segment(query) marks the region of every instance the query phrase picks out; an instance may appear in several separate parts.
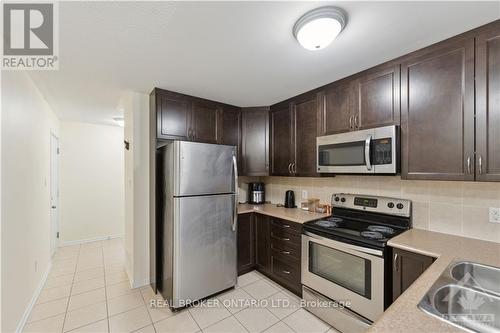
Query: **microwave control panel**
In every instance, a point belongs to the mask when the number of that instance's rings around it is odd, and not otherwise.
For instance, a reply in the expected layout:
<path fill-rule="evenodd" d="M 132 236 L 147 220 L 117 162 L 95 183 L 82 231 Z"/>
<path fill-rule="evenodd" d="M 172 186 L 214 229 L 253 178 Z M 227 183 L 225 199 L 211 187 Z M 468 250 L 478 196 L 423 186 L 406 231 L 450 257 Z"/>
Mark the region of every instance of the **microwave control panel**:
<path fill-rule="evenodd" d="M 383 138 L 381 139 L 377 139 L 373 140 L 372 144 L 373 152 L 373 157 L 372 155 L 374 165 L 378 165 L 391 164 L 392 162 L 392 138 Z"/>

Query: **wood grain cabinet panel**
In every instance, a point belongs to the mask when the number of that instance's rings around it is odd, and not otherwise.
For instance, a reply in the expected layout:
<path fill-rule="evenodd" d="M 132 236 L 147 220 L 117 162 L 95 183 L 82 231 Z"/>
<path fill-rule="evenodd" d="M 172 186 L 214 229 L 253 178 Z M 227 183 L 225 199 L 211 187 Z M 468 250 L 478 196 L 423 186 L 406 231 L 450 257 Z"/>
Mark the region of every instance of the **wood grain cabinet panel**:
<path fill-rule="evenodd" d="M 361 76 L 357 81 L 357 100 L 358 112 L 355 112 L 355 118 L 354 123 L 355 127 L 361 129 L 392 125 L 399 125 L 400 119 L 400 64 L 371 70 Z"/>
<path fill-rule="evenodd" d="M 242 174 L 248 176 L 265 176 L 269 175 L 269 107 L 257 107 L 255 108 L 244 108 L 242 111 L 242 164 L 243 170 Z"/>
<path fill-rule="evenodd" d="M 476 179 L 482 181 L 500 181 L 500 28 L 492 31 L 483 33 L 478 36 L 476 40 Z"/>
<path fill-rule="evenodd" d="M 393 273 L 392 277 L 393 283 L 393 301 L 397 299 L 434 261 L 434 258 L 394 248 L 393 251 Z"/>
<path fill-rule="evenodd" d="M 438 46 L 420 53 L 402 63 L 401 70 L 402 92 L 402 177 L 408 179 L 474 180 L 474 39 L 470 38 Z"/>
<path fill-rule="evenodd" d="M 213 143 L 217 143 L 218 139 L 218 126 L 219 120 L 218 116 L 221 111 L 220 107 L 214 103 L 206 103 L 196 101 L 192 103 L 192 122 L 191 120 L 192 138 L 193 140 L 198 142 Z"/>
<path fill-rule="evenodd" d="M 292 147 L 292 133 L 293 129 L 292 112 L 289 104 L 287 103 L 276 108 L 271 107 L 270 113 L 271 149 L 271 174 L 277 176 L 287 176 L 292 174 L 291 164 L 293 160 Z"/>
<path fill-rule="evenodd" d="M 238 157 L 238 166 L 242 165 L 241 164 L 241 109 L 237 108 L 233 108 L 225 107 L 222 112 L 221 119 L 222 119 L 220 139 L 220 143 L 227 145 L 232 145 L 237 147 Z M 241 167 L 237 170 L 241 173 Z"/>
<path fill-rule="evenodd" d="M 293 170 L 294 174 L 298 176 L 317 176 L 316 167 L 316 138 L 319 134 L 319 119 L 318 96 L 315 94 L 293 103 L 294 137 L 294 156 L 295 154 Z"/>
<path fill-rule="evenodd" d="M 267 274 L 271 274 L 271 268 L 270 227 L 270 219 L 268 216 L 257 214 L 255 214 L 255 226 L 256 252 L 255 256 L 256 264 L 257 269 Z"/>
<path fill-rule="evenodd" d="M 159 91 L 156 95 L 157 119 L 157 137 L 164 139 L 174 139 L 185 140 L 188 138 L 188 134 L 190 117 L 190 105 L 189 100 L 181 96 L 177 96 L 174 94 L 167 94 Z"/>
<path fill-rule="evenodd" d="M 321 95 L 322 104 L 322 124 L 321 135 L 327 135 L 351 131 L 353 127 L 354 94 L 355 82 L 348 80 L 344 80 L 331 85 L 323 91 Z"/>
<path fill-rule="evenodd" d="M 250 271 L 254 269 L 255 263 L 255 238 L 254 215 L 250 213 L 248 214 L 242 214 L 238 216 L 237 243 L 237 267 L 238 275 L 241 275 Z"/>

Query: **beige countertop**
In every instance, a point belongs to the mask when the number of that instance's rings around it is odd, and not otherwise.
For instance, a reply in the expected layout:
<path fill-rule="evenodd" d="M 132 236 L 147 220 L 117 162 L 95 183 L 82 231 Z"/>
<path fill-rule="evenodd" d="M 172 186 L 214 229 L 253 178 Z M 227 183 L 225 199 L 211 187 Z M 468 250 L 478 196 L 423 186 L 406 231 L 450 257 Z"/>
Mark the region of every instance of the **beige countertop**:
<path fill-rule="evenodd" d="M 437 258 L 431 266 L 397 299 L 371 327 L 369 332 L 424 332 L 428 333 L 443 332 L 466 332 L 461 329 L 446 323 L 423 312 L 417 306 L 422 298 L 452 260 L 457 259 L 464 259 L 489 265 L 500 267 L 500 243 L 492 242 L 417 229 L 412 229 L 389 240 L 388 245 L 397 248 L 430 256 Z"/>
<path fill-rule="evenodd" d="M 303 223 L 314 220 L 315 220 L 330 216 L 327 214 L 323 214 L 310 212 L 297 208 L 289 208 L 279 207 L 275 204 L 252 205 L 250 204 L 238 204 L 238 214 L 250 213 L 254 212 L 298 223 Z"/>

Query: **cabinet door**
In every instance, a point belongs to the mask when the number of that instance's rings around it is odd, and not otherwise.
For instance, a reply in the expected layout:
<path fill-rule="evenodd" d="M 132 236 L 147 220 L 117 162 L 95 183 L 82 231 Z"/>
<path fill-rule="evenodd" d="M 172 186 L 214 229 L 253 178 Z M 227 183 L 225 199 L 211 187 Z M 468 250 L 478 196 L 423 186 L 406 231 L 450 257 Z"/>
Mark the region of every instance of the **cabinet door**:
<path fill-rule="evenodd" d="M 409 179 L 474 180 L 474 39 L 468 39 L 445 44 L 441 44 L 416 56 L 405 62 L 401 65 L 402 113 L 401 117 L 402 129 L 402 178 Z"/>
<path fill-rule="evenodd" d="M 353 109 L 354 87 L 354 82 L 350 81 L 342 81 L 327 88 L 322 95 L 322 135 L 326 135 L 351 131 L 353 124 Z"/>
<path fill-rule="evenodd" d="M 271 265 L 270 242 L 270 218 L 264 215 L 256 214 L 255 217 L 256 241 L 256 265 L 258 269 L 266 273 L 271 274 Z"/>
<path fill-rule="evenodd" d="M 188 137 L 190 106 L 189 100 L 181 96 L 176 96 L 176 94 L 169 94 L 160 91 L 156 93 L 157 121 L 157 137 L 163 139 L 186 140 Z"/>
<path fill-rule="evenodd" d="M 250 176 L 267 176 L 269 173 L 269 108 L 265 107 L 260 108 L 246 108 L 242 110 L 242 155 L 243 175 Z"/>
<path fill-rule="evenodd" d="M 218 125 L 218 116 L 220 109 L 216 104 L 194 101 L 192 104 L 192 118 L 191 125 L 193 140 L 200 142 L 213 143 L 217 143 Z"/>
<path fill-rule="evenodd" d="M 368 72 L 358 79 L 356 91 L 358 97 L 356 102 L 357 108 L 354 123 L 356 128 L 370 128 L 391 125 L 399 125 L 400 119 L 400 65 L 393 65 L 388 67 L 377 68 Z"/>
<path fill-rule="evenodd" d="M 292 175 L 291 165 L 292 161 L 292 118 L 290 106 L 287 104 L 270 110 L 271 132 L 271 174 L 277 176 L 287 176 Z"/>
<path fill-rule="evenodd" d="M 293 170 L 297 176 L 317 176 L 316 169 L 316 137 L 318 136 L 319 122 L 318 98 L 317 95 L 312 95 L 305 99 L 293 104 L 294 125 L 295 129 L 294 141 L 295 157 Z"/>
<path fill-rule="evenodd" d="M 480 34 L 476 40 L 476 136 L 476 179 L 482 181 L 500 181 L 500 30 Z"/>
<path fill-rule="evenodd" d="M 435 260 L 431 257 L 430 257 L 410 252 L 394 248 L 393 251 L 393 301 L 399 297 L 431 264 Z"/>
<path fill-rule="evenodd" d="M 252 270 L 255 265 L 255 235 L 253 214 L 242 214 L 238 216 L 237 242 L 237 251 L 238 275 L 241 275 Z"/>
<path fill-rule="evenodd" d="M 222 119 L 221 130 L 221 143 L 227 145 L 232 145 L 237 147 L 238 157 L 238 162 L 239 172 L 241 173 L 241 114 L 241 110 L 237 108 L 224 107 L 221 118 Z"/>

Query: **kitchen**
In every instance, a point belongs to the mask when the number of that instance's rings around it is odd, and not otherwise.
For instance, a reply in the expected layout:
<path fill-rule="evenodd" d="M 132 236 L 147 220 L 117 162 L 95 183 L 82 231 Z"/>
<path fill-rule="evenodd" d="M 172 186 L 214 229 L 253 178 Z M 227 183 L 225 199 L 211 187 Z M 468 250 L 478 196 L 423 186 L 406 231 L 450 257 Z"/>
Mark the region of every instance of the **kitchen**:
<path fill-rule="evenodd" d="M 244 93 L 229 89 L 215 92 L 216 84 L 206 91 L 155 82 L 121 104 L 125 119 L 124 153 L 132 155 L 130 172 L 140 176 L 132 184 L 141 190 L 130 201 L 134 208 L 147 210 L 147 215 L 133 217 L 130 227 L 125 226 L 125 264 L 130 284 L 126 292 L 139 294 L 142 320 L 136 320 L 138 305 L 109 313 L 111 298 L 106 289 L 106 317 L 92 318 L 66 329 L 67 308 L 57 330 L 173 332 L 440 332 L 500 332 L 500 8 L 495 1 L 481 5 L 493 9 L 492 17 L 445 29 L 438 40 L 421 40 L 404 49 L 384 38 L 383 43 L 394 50 L 381 57 L 385 47 L 365 46 L 363 56 L 350 54 L 360 64 L 336 75 L 286 91 L 286 81 L 268 104 L 252 96 L 260 85 L 272 89 L 265 82 L 253 82 Z M 293 47 L 310 56 L 305 62 L 325 61 L 314 56 L 333 49 L 359 28 L 362 3 L 310 3 L 287 27 Z M 473 9 L 465 3 L 453 25 Z M 362 62 L 371 47 L 377 62 Z M 119 242 L 112 243 L 110 253 L 122 251 Z M 394 23 L 410 19 L 410 8 Z M 44 74 L 34 74 L 36 84 L 44 81 Z M 404 3 L 394 3 L 393 14 L 404 7 Z M 28 314 L 27 331 L 35 327 Z M 429 24 L 440 25 L 428 12 Z M 435 3 L 438 15 L 447 11 Z M 242 96 L 241 104 L 231 94 Z"/>

